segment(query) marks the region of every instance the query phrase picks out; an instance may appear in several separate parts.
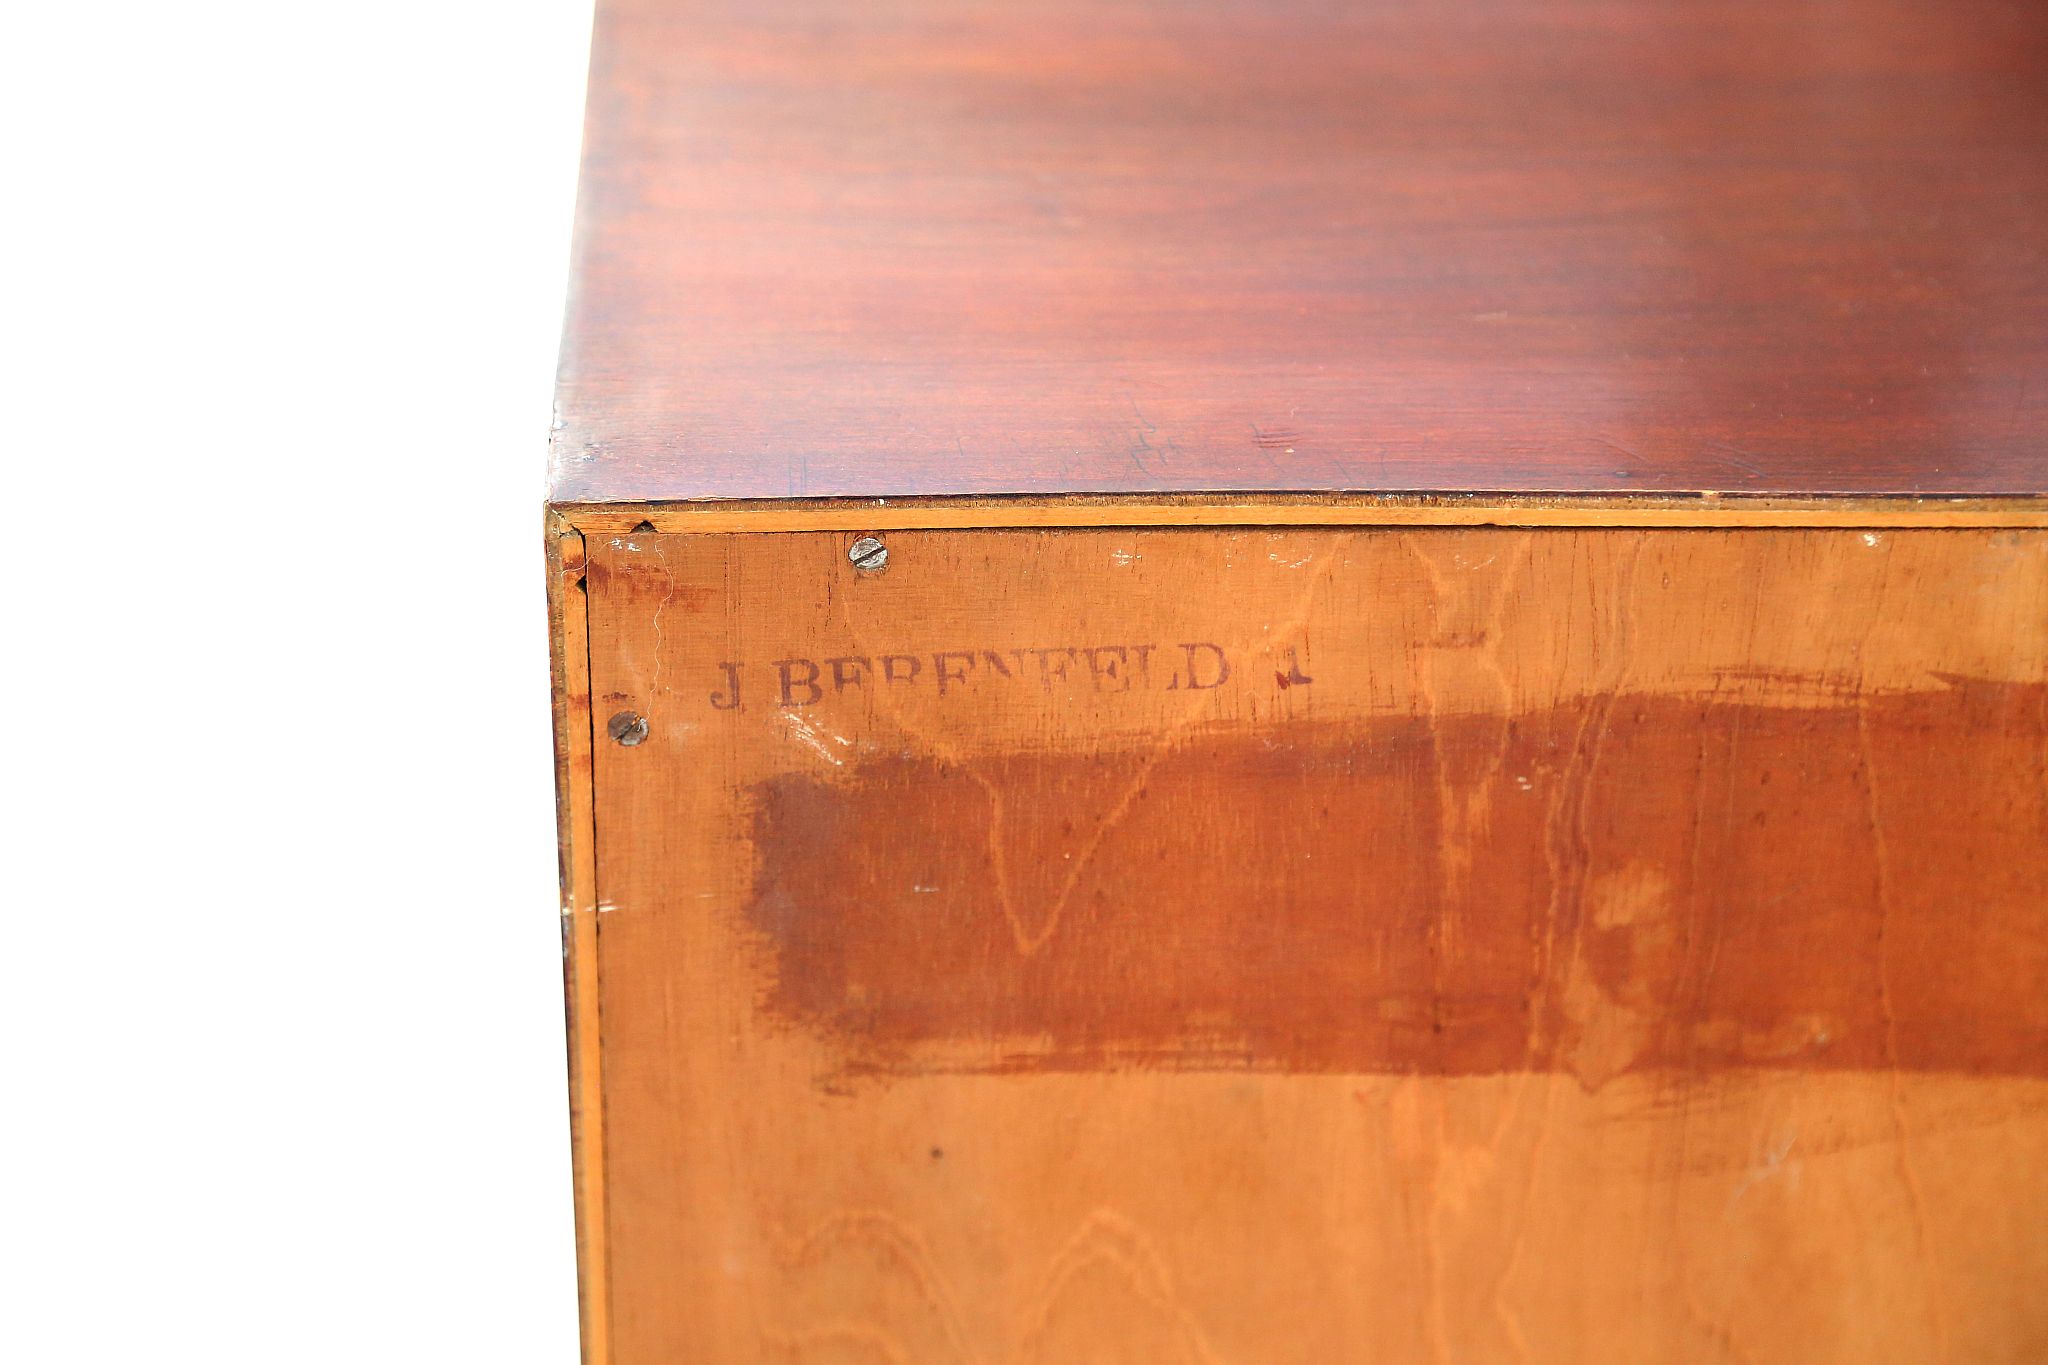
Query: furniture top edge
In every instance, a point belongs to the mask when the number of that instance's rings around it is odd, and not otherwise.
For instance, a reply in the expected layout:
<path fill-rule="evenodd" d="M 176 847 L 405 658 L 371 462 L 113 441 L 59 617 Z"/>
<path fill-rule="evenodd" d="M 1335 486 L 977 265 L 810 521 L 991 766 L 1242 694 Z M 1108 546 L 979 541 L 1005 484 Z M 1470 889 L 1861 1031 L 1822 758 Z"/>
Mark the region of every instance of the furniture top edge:
<path fill-rule="evenodd" d="M 1499 493 L 1243 493 L 1148 495 L 1101 494 L 582 501 L 550 499 L 545 508 L 551 528 L 595 535 L 690 532 L 865 531 L 929 529 L 1034 529 L 1098 527 L 1353 526 L 1695 527 L 1704 529 L 1831 527 L 2048 527 L 2048 495 L 1760 495 L 1706 491 L 1691 494 L 1611 495 Z"/>

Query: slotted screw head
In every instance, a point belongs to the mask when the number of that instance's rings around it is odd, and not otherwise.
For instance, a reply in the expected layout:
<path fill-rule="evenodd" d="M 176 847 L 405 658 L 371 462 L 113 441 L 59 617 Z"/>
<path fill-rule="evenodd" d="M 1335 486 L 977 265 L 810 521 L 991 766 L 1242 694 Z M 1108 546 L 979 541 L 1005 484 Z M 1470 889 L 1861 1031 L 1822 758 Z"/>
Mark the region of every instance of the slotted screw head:
<path fill-rule="evenodd" d="M 885 567 L 888 559 L 888 550 L 881 540 L 872 536 L 863 536 L 852 543 L 848 549 L 848 557 L 855 567 L 864 572 L 875 572 Z"/>
<path fill-rule="evenodd" d="M 630 747 L 643 743 L 649 732 L 649 726 L 645 717 L 631 711 L 621 711 L 610 718 L 607 727 L 608 736 L 620 745 Z"/>

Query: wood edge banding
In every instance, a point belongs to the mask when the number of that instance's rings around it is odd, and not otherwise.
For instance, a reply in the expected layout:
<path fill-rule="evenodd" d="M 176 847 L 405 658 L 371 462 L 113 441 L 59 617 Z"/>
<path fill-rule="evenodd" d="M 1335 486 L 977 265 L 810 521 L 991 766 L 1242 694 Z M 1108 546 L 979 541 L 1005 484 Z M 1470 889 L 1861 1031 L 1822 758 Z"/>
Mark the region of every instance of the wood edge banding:
<path fill-rule="evenodd" d="M 549 507 L 551 523 L 564 532 L 611 536 L 634 533 L 773 533 L 945 529 L 1021 529 L 1111 527 L 1344 526 L 1464 526 L 1618 528 L 1943 528 L 2048 527 L 2048 497 L 1776 497 L 1724 494 L 1619 498 L 1524 495 L 1181 495 L 1145 497 L 1074 494 L 1052 497 L 799 499 L 770 501 L 675 501 L 632 503 L 555 503 Z"/>
<path fill-rule="evenodd" d="M 550 516 L 547 540 L 549 604 L 569 1090 L 582 1358 L 586 1365 L 610 1365 L 608 1239 L 599 1011 L 594 762 L 584 536 L 562 528 Z"/>

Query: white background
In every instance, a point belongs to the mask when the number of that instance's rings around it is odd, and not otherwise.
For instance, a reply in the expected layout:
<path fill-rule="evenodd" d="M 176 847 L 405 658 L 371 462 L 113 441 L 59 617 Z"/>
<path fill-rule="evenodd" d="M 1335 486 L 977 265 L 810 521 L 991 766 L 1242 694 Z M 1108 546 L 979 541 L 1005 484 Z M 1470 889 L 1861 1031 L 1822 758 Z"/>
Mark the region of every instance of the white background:
<path fill-rule="evenodd" d="M 15 4 L 0 21 L 4 165 L 8 650 L 4 1108 L 0 1359 L 22 1362 L 572 1362 L 575 1316 L 543 598 L 541 478 L 566 267 L 589 19 L 585 3 Z"/>

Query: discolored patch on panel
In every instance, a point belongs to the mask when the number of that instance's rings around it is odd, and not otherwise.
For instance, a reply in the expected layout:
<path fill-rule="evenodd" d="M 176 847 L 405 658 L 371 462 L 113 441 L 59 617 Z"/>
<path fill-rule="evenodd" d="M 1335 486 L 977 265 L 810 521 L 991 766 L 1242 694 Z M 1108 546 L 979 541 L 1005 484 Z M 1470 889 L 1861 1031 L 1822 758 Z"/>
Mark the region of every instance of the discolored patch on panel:
<path fill-rule="evenodd" d="M 749 791 L 755 874 L 745 919 L 767 949 L 762 1009 L 785 1026 L 826 1038 L 846 1074 L 1135 1069 L 1480 1075 L 1530 1070 L 1569 1073 L 1591 1088 L 1626 1073 L 1865 1069 L 2048 1076 L 2048 685 L 1951 679 L 1944 687 L 1782 707 L 1643 693 L 1587 698 L 1521 716 L 1460 715 L 1198 729 L 1164 745 L 942 760 L 910 751 L 864 757 L 827 775 L 777 774 Z"/>

